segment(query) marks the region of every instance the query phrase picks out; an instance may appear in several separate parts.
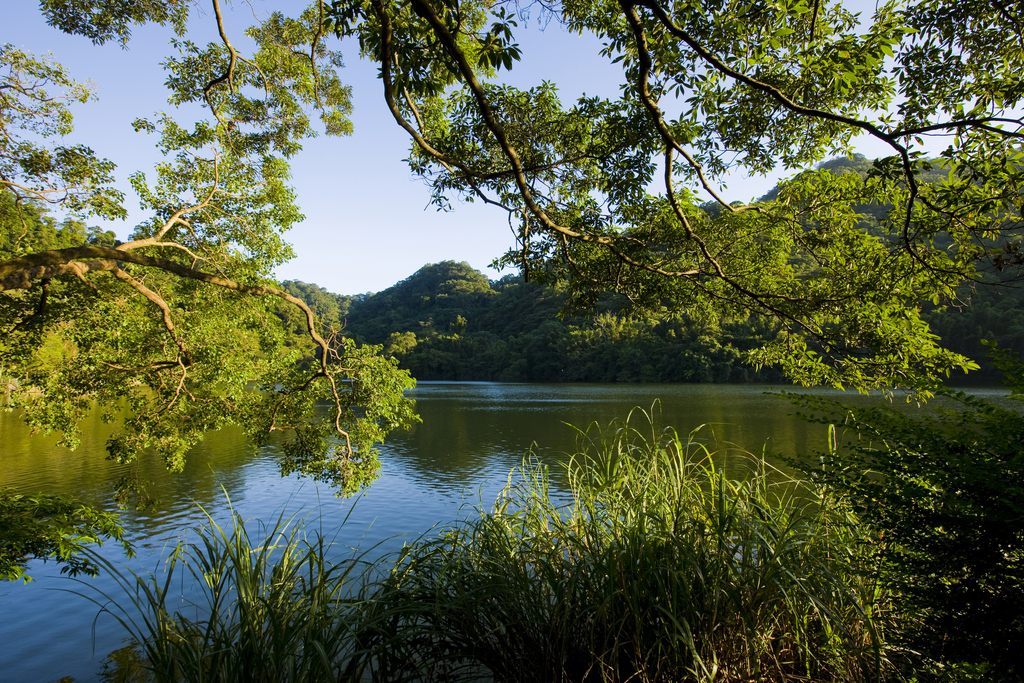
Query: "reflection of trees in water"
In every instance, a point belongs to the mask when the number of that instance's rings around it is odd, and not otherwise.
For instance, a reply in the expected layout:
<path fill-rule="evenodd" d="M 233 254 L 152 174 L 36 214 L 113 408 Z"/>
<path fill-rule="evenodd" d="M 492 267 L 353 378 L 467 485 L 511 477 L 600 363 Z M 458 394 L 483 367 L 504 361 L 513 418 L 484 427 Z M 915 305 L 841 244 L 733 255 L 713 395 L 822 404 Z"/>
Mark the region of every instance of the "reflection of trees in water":
<path fill-rule="evenodd" d="M 768 453 L 785 454 L 812 452 L 824 445 L 824 429 L 803 423 L 790 415 L 794 410 L 787 401 L 764 395 L 766 387 L 749 385 L 607 385 L 423 384 L 414 393 L 423 422 L 408 431 L 397 431 L 382 448 L 382 461 L 405 470 L 421 486 L 438 489 L 502 483 L 510 468 L 517 466 L 533 442 L 535 454 L 554 464 L 575 450 L 576 432 L 565 423 L 584 429 L 594 421 L 603 426 L 638 406 L 649 411 L 656 398 L 655 419 L 658 425 L 675 427 L 683 435 L 704 424 L 698 438 L 729 442 L 758 454 L 767 441 Z M 105 459 L 105 443 L 114 428 L 92 413 L 82 429 L 82 445 L 74 452 L 54 446 L 56 438 L 32 436 L 16 414 L 0 413 L 0 431 L 4 447 L 0 484 L 70 494 L 96 504 L 109 504 L 114 482 L 130 470 Z M 215 508 L 223 505 L 223 484 L 231 495 L 245 495 L 252 475 L 255 453 L 239 429 L 226 429 L 210 434 L 189 455 L 183 474 L 170 475 L 156 455 L 144 458 L 132 469 L 135 476 L 150 482 L 149 493 L 160 502 L 149 509 L 125 515 L 133 532 L 153 531 L 153 527 L 169 524 L 194 502 Z M 560 483 L 561 468 L 551 467 L 554 483 Z M 277 473 L 274 465 L 264 462 L 258 470 Z"/>
<path fill-rule="evenodd" d="M 518 465 L 533 442 L 535 454 L 552 464 L 565 460 L 576 448 L 577 433 L 569 424 L 584 430 L 594 421 L 603 427 L 637 407 L 650 411 L 654 402 L 655 423 L 660 427 L 672 426 L 684 436 L 704 424 L 697 438 L 760 453 L 767 441 L 767 452 L 791 454 L 813 450 L 824 445 L 824 430 L 804 424 L 789 414 L 794 412 L 787 401 L 763 394 L 768 387 L 745 385 L 573 385 L 421 384 L 416 392 L 417 408 L 424 421 L 411 430 L 394 435 L 385 450 L 384 459 L 392 458 L 422 480 L 449 483 L 479 479 L 485 473 L 504 477 L 507 470 Z M 560 483 L 561 468 L 552 467 L 554 483 Z"/>
<path fill-rule="evenodd" d="M 122 477 L 132 477 L 144 483 L 152 504 L 141 510 L 131 510 L 121 516 L 131 534 L 151 535 L 158 529 L 174 525 L 172 521 L 196 503 L 208 507 L 218 507 L 224 504 L 222 485 L 231 493 L 245 489 L 245 465 L 252 462 L 253 450 L 240 429 L 234 427 L 211 433 L 189 455 L 182 473 L 169 473 L 159 456 L 150 451 L 132 465 L 122 465 L 107 459 L 106 442 L 117 426 L 104 423 L 97 411 L 92 411 L 81 426 L 82 444 L 74 451 L 55 445 L 58 437 L 33 435 L 17 413 L 0 413 L 0 433 L 3 443 L 3 466 L 0 470 L 0 486 L 13 486 L 21 490 L 69 494 L 88 503 L 105 508 L 113 507 L 114 484 Z"/>
<path fill-rule="evenodd" d="M 148 663 L 137 644 L 129 644 L 110 653 L 104 660 L 98 676 L 101 683 L 149 683 L 152 679 L 146 667 Z"/>

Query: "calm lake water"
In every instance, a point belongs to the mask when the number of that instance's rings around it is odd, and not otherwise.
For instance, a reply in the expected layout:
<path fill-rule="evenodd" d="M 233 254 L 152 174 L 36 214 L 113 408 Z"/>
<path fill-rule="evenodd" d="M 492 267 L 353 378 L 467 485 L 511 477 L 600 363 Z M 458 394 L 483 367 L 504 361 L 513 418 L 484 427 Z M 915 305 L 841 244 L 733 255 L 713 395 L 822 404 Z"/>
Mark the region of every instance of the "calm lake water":
<path fill-rule="evenodd" d="M 482 502 L 487 508 L 530 447 L 547 463 L 563 462 L 574 447 L 575 433 L 566 423 L 584 427 L 592 421 L 604 425 L 638 406 L 649 410 L 659 398 L 658 422 L 686 433 L 704 424 L 699 437 L 730 442 L 752 451 L 786 455 L 812 453 L 825 446 L 825 427 L 796 420 L 790 402 L 767 394 L 771 387 L 756 385 L 538 385 L 479 383 L 422 383 L 411 393 L 424 424 L 396 434 L 381 448 L 382 476 L 364 495 L 349 500 L 336 500 L 328 487 L 294 477 L 280 478 L 273 446 L 254 450 L 236 429 L 212 434 L 190 454 L 184 474 L 168 475 L 158 460 L 137 465 L 139 477 L 151 481 L 150 493 L 161 502 L 147 510 L 121 513 L 138 554 L 129 562 L 109 544 L 103 548 L 105 556 L 141 572 L 159 571 L 164 557 L 193 528 L 205 521 L 199 505 L 220 521 L 230 518 L 228 501 L 245 519 L 272 522 L 282 513 L 296 515 L 334 539 L 340 557 L 351 553 L 346 548 L 380 546 L 376 552 L 387 552 Z M 80 682 L 94 680 L 105 655 L 124 644 L 125 634 L 116 621 L 88 600 L 66 591 L 88 592 L 88 588 L 61 576 L 53 565 L 32 564 L 33 584 L 0 583 L 0 682 L 46 683 L 70 675 Z M 104 459 L 104 446 L 111 428 L 96 419 L 84 425 L 82 445 L 75 453 L 55 446 L 56 437 L 31 436 L 15 414 L 0 412 L 0 486 L 13 486 L 24 492 L 66 493 L 109 508 L 113 483 L 128 470 Z M 86 583 L 102 591 L 115 592 L 114 582 L 101 576 Z M 975 391 L 987 397 L 1002 396 L 997 389 Z M 849 395 L 843 399 L 858 402 L 872 399 Z"/>

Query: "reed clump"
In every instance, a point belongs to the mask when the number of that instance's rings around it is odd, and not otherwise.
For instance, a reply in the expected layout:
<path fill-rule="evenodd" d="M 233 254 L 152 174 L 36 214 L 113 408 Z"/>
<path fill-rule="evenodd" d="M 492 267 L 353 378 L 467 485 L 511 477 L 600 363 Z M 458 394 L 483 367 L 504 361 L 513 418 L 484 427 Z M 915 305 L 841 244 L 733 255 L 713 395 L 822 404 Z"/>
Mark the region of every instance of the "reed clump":
<path fill-rule="evenodd" d="M 345 678 L 345 667 L 351 663 L 353 606 L 361 601 L 351 587 L 365 583 L 361 578 L 366 564 L 358 556 L 339 563 L 329 557 L 330 545 L 319 532 L 307 537 L 300 524 L 291 524 L 280 517 L 270 528 L 258 527 L 254 536 L 235 512 L 227 528 L 208 516 L 206 525 L 198 530 L 196 542 L 178 544 L 161 575 L 141 575 L 120 570 L 101 558 L 96 558 L 120 582 L 124 597 L 103 595 L 91 597 L 123 624 L 132 637 L 132 645 L 111 654 L 100 677 L 107 682 L 168 683 L 235 682 L 258 683 L 334 683 Z M 182 585 L 191 588 L 182 596 Z"/>
<path fill-rule="evenodd" d="M 647 414 L 634 412 L 624 423 L 580 432 L 581 447 L 568 466 L 569 499 L 553 497 L 546 467 L 529 462 L 513 474 L 494 508 L 405 548 L 390 575 L 365 606 L 363 638 L 377 643 L 366 672 L 375 680 L 618 681 L 855 681 L 875 679 L 882 671 L 882 628 L 886 607 L 885 593 L 859 570 L 868 538 L 847 507 L 754 458 L 747 474 L 731 478 L 714 464 L 715 453 L 691 436 L 685 440 L 672 430 L 657 432 Z"/>

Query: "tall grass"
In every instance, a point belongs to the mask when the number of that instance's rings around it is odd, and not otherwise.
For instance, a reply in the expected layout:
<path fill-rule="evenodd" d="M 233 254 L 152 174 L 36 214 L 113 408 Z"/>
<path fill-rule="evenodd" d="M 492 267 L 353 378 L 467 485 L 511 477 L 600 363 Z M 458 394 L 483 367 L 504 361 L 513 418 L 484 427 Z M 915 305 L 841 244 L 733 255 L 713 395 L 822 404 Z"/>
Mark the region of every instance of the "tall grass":
<path fill-rule="evenodd" d="M 332 565 L 321 537 L 308 538 L 280 521 L 257 543 L 236 516 L 229 530 L 210 522 L 195 544 L 180 546 L 163 578 L 124 575 L 119 579 L 130 600 L 118 614 L 140 644 L 142 659 L 156 681 L 599 681 L 860 681 L 876 679 L 883 670 L 882 624 L 886 617 L 886 595 L 861 572 L 868 536 L 847 507 L 749 455 L 743 475 L 727 476 L 714 462 L 726 454 L 671 430 L 658 431 L 647 413 L 635 410 L 625 422 L 580 431 L 580 448 L 567 467 L 568 493 L 553 495 L 546 467 L 530 460 L 513 473 L 494 507 L 407 546 L 385 566 L 352 561 Z M 177 571 L 203 587 L 193 608 L 173 610 L 168 600 Z"/>
<path fill-rule="evenodd" d="M 134 651 L 114 653 L 125 662 L 109 661 L 104 677 L 110 681 L 203 682 L 334 683 L 347 677 L 346 668 L 352 664 L 352 607 L 360 601 L 351 589 L 354 571 L 361 575 L 365 563 L 357 557 L 338 564 L 328 560 L 329 545 L 319 533 L 307 538 L 300 527 L 281 518 L 254 538 L 235 512 L 227 529 L 209 517 L 194 543 L 178 545 L 161 576 L 123 572 L 101 558 L 108 572 L 116 577 L 127 599 L 101 594 L 102 599 L 92 598 L 121 622 L 135 640 Z M 181 604 L 182 590 L 176 583 L 193 586 L 188 603 Z"/>
<path fill-rule="evenodd" d="M 498 681 L 856 681 L 873 679 L 880 671 L 882 592 L 856 572 L 866 538 L 848 510 L 754 457 L 747 475 L 731 479 L 715 466 L 709 447 L 671 431 L 657 432 L 647 414 L 634 412 L 624 424 L 581 432 L 581 448 L 569 465 L 569 502 L 552 499 L 546 467 L 529 463 L 513 475 L 493 510 L 405 548 L 390 577 L 367 606 L 368 624 L 379 647 L 371 667 L 374 680 L 475 680 L 483 675 Z"/>

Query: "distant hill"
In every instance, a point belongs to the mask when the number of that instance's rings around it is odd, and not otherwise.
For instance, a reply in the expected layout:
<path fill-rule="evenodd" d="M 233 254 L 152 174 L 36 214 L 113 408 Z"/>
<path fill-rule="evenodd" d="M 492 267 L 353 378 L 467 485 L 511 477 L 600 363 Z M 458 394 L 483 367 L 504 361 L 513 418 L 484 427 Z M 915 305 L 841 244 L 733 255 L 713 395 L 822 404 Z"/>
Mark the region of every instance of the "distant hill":
<path fill-rule="evenodd" d="M 560 317 L 565 299 L 556 289 L 526 282 L 512 274 L 493 282 L 465 263 L 448 261 L 427 265 L 395 285 L 377 294 L 349 296 L 330 293 L 318 286 L 293 280 L 282 285 L 322 314 L 326 321 L 361 343 L 380 344 L 418 379 L 548 382 L 784 382 L 781 372 L 771 368 L 756 370 L 742 362 L 742 352 L 756 347 L 779 332 L 774 324 L 754 317 L 728 320 L 715 325 L 663 311 L 660 316 L 640 318 L 630 315 L 624 300 L 612 295 L 603 298 L 592 316 Z M 962 287 L 955 300 L 924 305 L 921 313 L 946 346 L 981 363 L 981 370 L 953 380 L 971 384 L 998 382 L 999 375 L 987 361 L 982 339 L 993 340 L 1017 353 L 1024 352 L 1024 290 L 1001 283 L 998 272 L 974 287 Z M 818 168 L 836 173 L 868 173 L 874 163 L 859 154 L 827 161 Z M 860 208 L 865 230 L 873 230 L 889 207 L 869 205 Z M 294 311 L 281 311 L 294 326 L 298 344 L 305 324 Z M 927 174 L 937 179 L 943 172 L 938 164 Z M 761 199 L 768 202 L 778 194 L 777 187 Z"/>
<path fill-rule="evenodd" d="M 748 320 L 728 322 L 717 328 L 699 324 L 685 317 L 635 318 L 621 312 L 621 302 L 610 296 L 591 317 L 559 318 L 565 298 L 555 290 L 508 276 L 493 282 L 467 264 L 448 261 L 425 266 L 410 277 L 381 292 L 363 297 L 336 296 L 314 285 L 293 281 L 284 286 L 330 319 L 345 322 L 345 333 L 361 343 L 381 344 L 419 379 L 542 382 L 779 382 L 783 377 L 772 369 L 757 371 L 741 362 L 741 351 L 754 347 L 764 335 L 772 336 L 776 332 L 765 324 Z"/>

